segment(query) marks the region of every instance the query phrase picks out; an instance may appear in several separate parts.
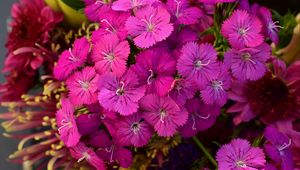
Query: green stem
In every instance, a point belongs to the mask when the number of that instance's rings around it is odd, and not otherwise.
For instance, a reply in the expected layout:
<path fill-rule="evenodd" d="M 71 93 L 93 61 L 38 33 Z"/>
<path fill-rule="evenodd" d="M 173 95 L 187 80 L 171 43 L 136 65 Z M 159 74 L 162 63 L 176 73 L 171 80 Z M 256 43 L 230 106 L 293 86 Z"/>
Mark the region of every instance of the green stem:
<path fill-rule="evenodd" d="M 215 160 L 203 145 L 199 139 L 195 136 L 192 137 L 193 140 L 196 144 L 202 151 L 212 164 L 216 167 L 217 167 L 217 162 Z"/>

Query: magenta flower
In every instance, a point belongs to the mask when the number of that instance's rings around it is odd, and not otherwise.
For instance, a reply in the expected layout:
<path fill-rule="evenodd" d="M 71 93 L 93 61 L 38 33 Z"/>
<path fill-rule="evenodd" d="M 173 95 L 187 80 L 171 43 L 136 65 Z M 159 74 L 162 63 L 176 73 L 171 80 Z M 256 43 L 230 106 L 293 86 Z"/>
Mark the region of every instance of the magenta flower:
<path fill-rule="evenodd" d="M 172 16 L 172 19 L 174 23 L 179 24 L 189 25 L 197 23 L 200 17 L 204 15 L 204 13 L 197 7 L 192 7 L 190 6 L 188 1 L 186 0 L 167 0 L 166 5 L 166 6 L 168 10 Z"/>
<path fill-rule="evenodd" d="M 93 48 L 91 57 L 92 59 L 95 63 L 95 68 L 96 70 L 99 74 L 112 73 L 120 77 L 123 75 L 126 70 L 126 62 L 130 53 L 130 49 L 129 44 L 126 40 L 122 41 L 120 41 L 118 37 L 115 35 L 109 34 L 111 35 L 106 35 L 97 41 Z"/>
<path fill-rule="evenodd" d="M 228 70 L 224 64 L 220 64 L 221 70 L 216 78 L 210 81 L 201 91 L 201 97 L 205 104 L 212 105 L 217 104 L 215 105 L 223 106 L 227 101 L 227 92 L 225 91 L 229 90 L 231 83 L 231 77 Z"/>
<path fill-rule="evenodd" d="M 125 26 L 126 21 L 130 15 L 129 13 L 120 12 L 110 11 L 112 12 L 107 13 L 104 18 L 100 21 L 100 28 L 92 33 L 92 41 L 95 45 L 100 39 L 101 42 L 102 37 L 105 35 L 110 34 L 117 35 L 117 36 L 120 40 L 124 40 L 126 39 L 128 34 L 126 29 Z"/>
<path fill-rule="evenodd" d="M 114 2 L 112 6 L 112 9 L 118 11 L 124 11 L 126 12 L 130 10 L 134 10 L 134 11 L 139 9 L 143 7 L 150 6 L 155 2 L 157 2 L 157 0 L 118 0 Z"/>
<path fill-rule="evenodd" d="M 210 4 L 223 3 L 229 3 L 237 1 L 235 0 L 199 0 L 199 2 Z"/>
<path fill-rule="evenodd" d="M 140 113 L 135 113 L 134 115 L 121 117 L 120 119 L 116 121 L 116 126 L 117 130 L 116 135 L 118 138 L 119 143 L 122 145 L 128 146 L 132 145 L 136 147 L 141 147 L 147 144 L 153 134 L 153 127 L 143 120 Z"/>
<path fill-rule="evenodd" d="M 166 39 L 171 33 L 173 31 L 173 27 L 171 23 L 170 22 L 170 15 L 166 9 L 161 6 L 153 7 L 149 6 L 144 8 L 137 10 L 135 17 L 132 16 L 128 18 L 127 22 L 126 23 L 126 30 L 127 28 L 129 34 L 134 37 L 134 41 L 135 45 L 141 48 L 147 48 L 152 46 L 156 43 Z"/>
<path fill-rule="evenodd" d="M 72 104 L 69 100 L 70 99 L 62 99 L 61 104 L 62 104 L 62 108 L 57 111 L 56 116 L 57 125 L 58 129 L 58 132 L 60 136 L 60 138 L 64 143 L 67 147 L 71 147 L 76 145 L 78 143 L 81 136 L 78 130 L 76 123 L 74 114 L 75 110 L 73 105 Z"/>
<path fill-rule="evenodd" d="M 84 160 L 85 160 L 91 165 L 98 170 L 105 170 L 105 164 L 103 160 L 97 156 L 95 152 L 90 148 L 87 147 L 84 143 L 80 142 L 75 146 L 69 149 L 73 158 L 77 159 L 78 164 L 79 163 Z"/>
<path fill-rule="evenodd" d="M 97 131 L 101 123 L 101 115 L 100 117 L 99 113 L 94 113 L 92 114 L 83 114 L 79 116 L 76 118 L 76 122 L 78 130 L 81 135 L 90 135 Z"/>
<path fill-rule="evenodd" d="M 139 106 L 138 105 L 138 101 L 144 96 L 145 92 L 145 87 L 140 85 L 138 82 L 138 78 L 137 77 L 131 70 L 127 71 L 122 78 L 117 78 L 115 75 L 109 74 L 104 75 L 100 77 L 99 82 L 99 93 L 98 98 L 99 102 L 104 108 L 109 110 L 110 111 L 114 111 L 118 112 L 122 115 L 130 115 L 136 112 Z"/>
<path fill-rule="evenodd" d="M 279 42 L 278 28 L 284 28 L 278 25 L 278 21 L 273 22 L 272 17 L 272 15 L 269 9 L 265 7 L 260 7 L 258 13 L 259 16 L 263 24 L 263 32 L 265 36 L 270 38 L 275 44 L 278 44 Z"/>
<path fill-rule="evenodd" d="M 264 137 L 267 139 L 268 143 L 265 144 L 265 151 L 274 162 L 276 164 L 280 164 L 282 168 L 282 170 L 294 170 L 293 163 L 293 159 L 291 147 L 293 141 L 286 136 L 278 131 L 274 126 L 270 125 L 265 129 Z"/>
<path fill-rule="evenodd" d="M 155 131 L 157 132 L 159 136 L 168 137 L 174 135 L 179 127 L 183 125 L 184 125 L 187 120 L 188 116 L 188 113 L 180 108 L 170 97 L 162 97 L 152 94 L 154 95 L 147 95 L 143 97 L 140 101 L 140 106 L 142 111 L 142 115 L 145 120 L 154 127 Z"/>
<path fill-rule="evenodd" d="M 171 84 L 172 85 L 174 80 L 173 75 L 175 74 L 176 68 L 175 69 L 176 63 L 175 61 L 168 53 L 164 52 L 158 53 L 160 52 L 149 50 L 145 50 L 147 51 L 140 52 L 136 58 L 136 63 L 132 68 L 134 72 L 138 75 L 140 83 L 143 84 L 147 85 L 147 93 L 156 93 L 161 96 L 162 96 L 166 95 L 171 88 Z"/>
<path fill-rule="evenodd" d="M 180 78 L 175 80 L 173 86 L 172 85 L 172 89 L 169 93 L 169 96 L 179 105 L 181 106 L 185 104 L 186 100 L 193 98 L 196 93 L 197 89 L 198 90 L 195 82 L 191 80 L 187 80 L 183 78 Z"/>
<path fill-rule="evenodd" d="M 98 156 L 109 163 L 112 163 L 117 160 L 121 167 L 126 168 L 128 168 L 132 163 L 132 155 L 130 151 L 122 146 L 118 145 L 112 140 L 111 140 L 107 134 L 104 130 L 100 130 L 90 137 L 90 139 L 88 143 L 92 146 L 99 149 L 95 151 Z"/>
<path fill-rule="evenodd" d="M 212 80 L 217 77 L 219 70 L 219 65 L 217 61 L 217 53 L 211 44 L 202 44 L 198 45 L 198 44 L 194 42 L 190 42 L 183 46 L 182 50 L 182 54 L 178 60 L 177 63 L 177 69 L 180 75 L 187 78 L 187 79 L 191 79 L 195 81 L 200 87 L 203 87 L 208 81 Z"/>
<path fill-rule="evenodd" d="M 84 0 L 84 1 L 86 5 L 84 9 L 84 12 L 89 20 L 91 21 L 98 22 L 105 18 L 108 13 L 112 12 L 111 6 L 112 4 L 112 0 Z"/>
<path fill-rule="evenodd" d="M 185 105 L 185 107 L 189 113 L 189 116 L 187 121 L 186 124 L 179 129 L 180 132 L 183 137 L 191 137 L 195 135 L 200 131 L 206 130 L 212 126 L 216 120 L 217 116 L 221 113 L 220 107 L 216 106 L 212 106 L 206 105 L 202 102 L 200 98 L 194 98 L 192 99 L 187 101 Z"/>
<path fill-rule="evenodd" d="M 156 44 L 154 47 L 155 50 L 165 50 L 169 53 L 171 53 L 171 56 L 177 59 L 180 57 L 181 53 L 182 46 L 189 42 L 197 41 L 198 39 L 198 34 L 188 27 L 184 27 L 179 31 L 175 31 L 165 40 Z"/>
<path fill-rule="evenodd" d="M 216 157 L 218 164 L 218 169 L 221 170 L 242 170 L 240 169 L 249 170 L 259 170 L 264 168 L 266 163 L 265 156 L 263 150 L 259 148 L 253 147 L 250 144 L 247 140 L 241 139 L 234 139 L 228 144 L 226 144 L 221 147 L 218 151 Z"/>
<path fill-rule="evenodd" d="M 59 80 L 66 80 L 73 72 L 74 71 L 84 64 L 85 60 L 86 62 L 87 57 L 90 47 L 88 40 L 84 37 L 76 40 L 75 40 L 73 49 L 69 48 L 71 49 L 66 50 L 61 54 L 57 64 L 54 68 L 54 69 L 53 73 L 55 78 Z"/>
<path fill-rule="evenodd" d="M 239 80 L 257 80 L 262 77 L 263 77 L 266 71 L 266 62 L 271 56 L 271 48 L 268 44 L 264 43 L 259 46 L 255 48 L 245 48 L 240 50 L 234 49 L 232 49 L 228 51 L 224 54 L 224 62 L 228 64 L 231 68 L 232 73 L 234 77 L 235 77 Z"/>
<path fill-rule="evenodd" d="M 95 69 L 92 67 L 86 67 L 80 71 L 73 74 L 66 82 L 67 86 L 69 90 L 69 95 L 70 99 L 75 105 L 90 104 L 97 102 L 97 93 L 96 95 L 97 87 L 98 76 L 96 73 Z"/>
<path fill-rule="evenodd" d="M 261 32 L 262 26 L 261 21 L 256 17 L 252 15 L 251 15 L 246 11 L 241 10 L 237 10 L 233 12 L 233 14 L 222 24 L 222 28 L 221 31 L 223 35 L 229 42 L 232 47 L 237 48 L 251 47 L 255 47 L 263 43 L 263 37 L 260 32 Z"/>

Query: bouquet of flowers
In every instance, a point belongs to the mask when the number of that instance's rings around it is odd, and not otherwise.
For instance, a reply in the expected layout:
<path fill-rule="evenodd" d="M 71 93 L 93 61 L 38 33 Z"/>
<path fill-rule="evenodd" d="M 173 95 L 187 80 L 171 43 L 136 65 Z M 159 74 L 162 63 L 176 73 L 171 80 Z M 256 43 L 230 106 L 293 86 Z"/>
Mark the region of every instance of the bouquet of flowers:
<path fill-rule="evenodd" d="M 8 157 L 12 162 L 21 163 L 28 169 L 156 169 L 208 169 L 231 170 L 289 170 L 300 169 L 300 59 L 300 15 L 296 17 L 292 12 L 282 15 L 264 6 L 243 0 L 71 0 L 21 0 L 12 7 L 9 36 L 6 44 L 7 52 L 3 70 L 6 76 L 6 82 L 0 85 L 0 98 L 2 107 L 6 107 L 8 112 L 0 114 L 6 137 L 20 140 L 17 151 Z"/>

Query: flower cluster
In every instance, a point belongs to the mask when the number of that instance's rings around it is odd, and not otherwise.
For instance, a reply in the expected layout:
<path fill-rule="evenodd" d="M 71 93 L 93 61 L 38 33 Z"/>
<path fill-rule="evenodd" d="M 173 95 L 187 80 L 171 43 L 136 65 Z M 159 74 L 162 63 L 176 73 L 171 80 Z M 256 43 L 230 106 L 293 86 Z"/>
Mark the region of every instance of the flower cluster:
<path fill-rule="evenodd" d="M 160 167 L 171 168 L 186 167 L 194 163 L 201 169 L 217 167 L 221 170 L 270 170 L 276 169 L 291 170 L 300 167 L 299 119 L 300 115 L 300 60 L 288 66 L 279 58 L 275 56 L 276 47 L 280 42 L 278 33 L 282 27 L 273 21 L 270 9 L 256 4 L 249 4 L 248 0 L 200 0 L 196 1 L 182 0 L 84 0 L 84 13 L 89 20 L 98 26 L 93 31 L 79 31 L 77 35 L 65 41 L 66 37 L 73 34 L 51 32 L 63 18 L 39 0 L 22 0 L 22 5 L 18 4 L 13 8 L 15 20 L 7 46 L 9 53 L 4 70 L 10 71 L 15 70 L 18 76 L 25 74 L 17 83 L 24 83 L 15 96 L 8 95 L 14 99 L 27 91 L 35 82 L 27 78 L 40 74 L 39 69 L 43 66 L 50 78 L 43 87 L 42 97 L 36 97 L 33 101 L 24 97 L 17 104 L 21 111 L 22 106 L 47 106 L 44 111 L 28 112 L 28 117 L 13 109 L 17 114 L 9 113 L 3 114 L 0 118 L 8 120 L 3 125 L 8 129 L 12 127 L 29 129 L 38 126 L 46 126 L 47 136 L 39 128 L 39 133 L 26 136 L 21 143 L 22 148 L 26 141 L 40 137 L 48 141 L 43 146 L 43 141 L 18 152 L 12 157 L 26 160 L 32 165 L 46 160 L 45 156 L 53 156 L 48 163 L 49 168 L 86 168 L 102 170 L 114 167 L 144 169 L 153 163 Z M 23 31 L 23 25 L 27 30 L 36 28 L 37 32 L 28 32 L 28 38 L 18 41 L 19 33 Z M 23 16 L 39 15 L 37 22 L 28 20 L 29 25 L 24 25 Z M 190 143 L 192 138 L 206 156 L 200 159 L 199 154 Z M 192 159 L 181 163 L 175 160 L 183 158 L 181 152 L 192 155 Z M 51 44 L 51 33 L 56 37 L 58 45 Z M 35 148 L 35 153 L 27 153 L 30 148 Z M 15 86 L 5 85 L 6 89 L 13 89 Z M 218 149 L 212 142 L 217 145 L 227 143 Z M 216 160 L 209 153 L 214 151 Z M 22 56 L 22 60 L 16 60 L 16 56 Z M 225 134 L 219 134 L 222 127 Z M 198 139 L 205 141 L 203 145 Z M 36 5 L 28 4 L 35 1 Z M 29 10 L 35 11 L 28 15 Z"/>

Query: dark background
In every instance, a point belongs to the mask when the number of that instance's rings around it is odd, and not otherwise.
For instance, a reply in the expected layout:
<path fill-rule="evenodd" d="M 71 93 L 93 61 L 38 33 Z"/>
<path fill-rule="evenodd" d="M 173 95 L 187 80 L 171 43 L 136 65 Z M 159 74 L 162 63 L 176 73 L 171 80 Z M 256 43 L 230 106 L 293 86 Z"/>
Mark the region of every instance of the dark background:
<path fill-rule="evenodd" d="M 3 66 L 3 60 L 5 56 L 6 52 L 4 45 L 6 40 L 7 32 L 7 23 L 9 19 L 11 6 L 13 3 L 17 1 L 18 0 L 0 0 L 0 62 L 1 60 L 0 65 L 1 69 Z M 3 137 L 2 134 L 4 132 L 2 127 L 0 127 L 0 170 L 20 170 L 22 169 L 21 165 L 18 165 L 10 163 L 7 160 L 8 155 L 14 152 L 16 148 L 17 144 L 17 140 L 8 139 Z M 0 72 L 0 79 L 1 83 L 4 82 L 4 78 L 2 74 Z M 6 111 L 2 108 L 0 108 L 0 113 Z"/>
<path fill-rule="evenodd" d="M 13 3 L 17 1 L 18 0 L 0 0 L 0 55 L 0 65 L 1 69 L 3 66 L 3 60 L 5 56 L 6 52 L 4 45 L 6 40 L 7 32 L 7 23 L 9 19 L 11 6 Z M 20 170 L 22 169 L 20 165 L 10 164 L 12 163 L 7 162 L 7 158 L 9 154 L 10 154 L 16 149 L 17 141 L 15 140 L 7 139 L 2 136 L 0 136 L 0 170 Z M 300 11 L 300 0 L 256 0 L 254 1 L 258 3 L 272 8 L 275 9 L 282 14 L 283 14 L 288 11 L 288 9 L 292 11 Z M 1 83 L 4 82 L 4 78 L 2 74 L 0 74 L 0 79 Z M 3 130 L 1 126 L 0 128 L 0 134 L 4 133 L 3 132 Z M 0 112 L 6 111 L 2 108 L 0 108 Z"/>

